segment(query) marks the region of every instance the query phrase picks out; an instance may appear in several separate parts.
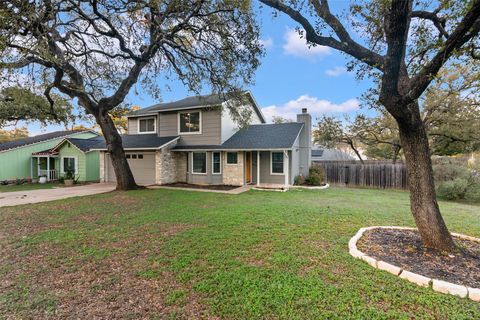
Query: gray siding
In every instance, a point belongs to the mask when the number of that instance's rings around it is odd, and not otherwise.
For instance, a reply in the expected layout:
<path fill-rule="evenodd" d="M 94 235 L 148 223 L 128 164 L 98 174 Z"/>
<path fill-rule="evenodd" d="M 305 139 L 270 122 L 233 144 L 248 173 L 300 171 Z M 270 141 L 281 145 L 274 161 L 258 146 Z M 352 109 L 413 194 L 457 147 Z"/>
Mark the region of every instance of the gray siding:
<path fill-rule="evenodd" d="M 221 144 L 221 110 L 202 110 L 202 134 L 179 134 L 178 129 L 178 112 L 167 112 L 158 114 L 160 118 L 159 123 L 159 136 L 175 136 L 180 135 L 179 145 L 214 145 Z M 200 111 L 200 109 L 192 109 L 191 112 Z"/>
<path fill-rule="evenodd" d="M 193 152 L 189 152 L 189 162 L 188 160 L 189 165 L 187 177 L 188 183 L 197 184 L 223 184 L 223 179 L 222 174 L 212 174 L 212 152 L 207 152 L 207 157 L 206 155 L 207 161 L 206 174 L 193 174 L 192 171 L 192 157 Z"/>
<path fill-rule="evenodd" d="M 270 175 L 270 151 L 260 151 L 260 183 L 281 184 L 283 185 L 285 182 L 285 175 Z M 256 152 L 253 152 L 252 160 L 252 173 L 253 183 L 257 183 L 257 157 Z M 289 183 L 293 183 L 294 176 L 292 170 L 293 163 L 292 162 L 292 154 L 289 150 L 289 166 L 290 168 Z"/>

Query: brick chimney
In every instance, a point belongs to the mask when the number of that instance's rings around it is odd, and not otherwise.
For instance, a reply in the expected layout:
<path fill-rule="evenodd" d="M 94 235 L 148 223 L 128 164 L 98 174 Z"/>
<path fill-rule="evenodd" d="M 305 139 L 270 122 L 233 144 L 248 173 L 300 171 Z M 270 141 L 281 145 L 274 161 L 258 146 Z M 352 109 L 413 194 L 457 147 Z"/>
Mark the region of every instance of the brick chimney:
<path fill-rule="evenodd" d="M 312 137 L 312 119 L 310 114 L 308 113 L 307 108 L 302 108 L 302 113 L 297 115 L 297 122 L 305 124 L 300 134 L 299 139 L 299 155 L 300 173 L 307 177 L 309 169 L 311 165 L 311 159 Z"/>

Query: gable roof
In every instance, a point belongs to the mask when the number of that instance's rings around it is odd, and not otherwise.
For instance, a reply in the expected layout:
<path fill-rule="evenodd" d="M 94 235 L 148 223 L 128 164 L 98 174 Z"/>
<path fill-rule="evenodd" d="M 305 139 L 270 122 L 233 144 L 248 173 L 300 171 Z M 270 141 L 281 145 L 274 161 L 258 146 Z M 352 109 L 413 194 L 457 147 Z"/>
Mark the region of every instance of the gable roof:
<path fill-rule="evenodd" d="M 0 152 L 14 149 L 42 142 L 59 138 L 66 137 L 79 133 L 86 132 L 90 132 L 94 133 L 94 131 L 88 130 L 66 130 L 64 131 L 58 131 L 21 139 L 13 141 L 6 142 L 0 144 Z"/>
<path fill-rule="evenodd" d="M 83 152 L 87 152 L 89 151 L 94 147 L 98 145 L 103 143 L 104 145 L 104 138 L 99 136 L 87 139 L 71 138 L 69 137 L 65 138 L 59 143 L 56 146 L 49 150 L 50 152 L 54 152 L 55 151 L 66 142 L 68 142 L 75 146 L 78 149 Z"/>
<path fill-rule="evenodd" d="M 239 130 L 231 137 L 222 144 L 222 148 L 227 149 L 287 149 L 292 148 L 295 141 L 304 125 L 303 123 L 298 123 L 267 124 L 251 125 L 244 129 Z"/>
<path fill-rule="evenodd" d="M 202 107 L 211 107 L 220 105 L 225 102 L 231 100 L 234 96 L 231 94 L 210 94 L 200 96 L 200 95 L 188 97 L 176 101 L 165 103 L 156 104 L 152 106 L 144 108 L 132 112 L 126 117 L 132 117 L 148 115 L 154 115 L 161 112 L 175 111 L 191 109 Z M 261 111 L 252 94 L 248 90 L 245 93 L 254 107 L 255 111 L 263 123 L 265 123 L 265 119 Z"/>
<path fill-rule="evenodd" d="M 173 149 L 180 150 L 268 150 L 291 149 L 293 146 L 304 125 L 303 123 L 283 123 L 281 124 L 262 124 L 252 125 L 238 131 L 221 145 L 178 145 Z"/>
<path fill-rule="evenodd" d="M 123 148 L 126 150 L 131 149 L 154 149 L 154 150 L 162 148 L 162 147 L 179 139 L 180 137 L 176 136 L 160 137 L 155 134 L 137 134 L 133 135 L 121 135 Z M 102 137 L 102 140 L 91 146 L 89 150 L 107 150 L 105 141 Z"/>

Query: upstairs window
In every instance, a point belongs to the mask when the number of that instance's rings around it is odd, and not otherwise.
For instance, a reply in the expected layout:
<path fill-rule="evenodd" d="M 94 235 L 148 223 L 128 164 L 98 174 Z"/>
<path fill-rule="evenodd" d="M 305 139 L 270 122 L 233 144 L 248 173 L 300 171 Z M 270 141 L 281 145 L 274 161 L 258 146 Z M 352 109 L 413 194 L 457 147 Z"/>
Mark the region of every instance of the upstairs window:
<path fill-rule="evenodd" d="M 284 156 L 283 152 L 271 152 L 271 174 L 283 174 L 284 172 Z"/>
<path fill-rule="evenodd" d="M 138 121 L 139 134 L 140 133 L 154 133 L 156 132 L 155 123 L 155 118 L 140 118 Z"/>
<path fill-rule="evenodd" d="M 197 111 L 198 112 L 185 112 L 179 113 L 179 133 L 188 134 L 201 133 L 201 112 Z"/>

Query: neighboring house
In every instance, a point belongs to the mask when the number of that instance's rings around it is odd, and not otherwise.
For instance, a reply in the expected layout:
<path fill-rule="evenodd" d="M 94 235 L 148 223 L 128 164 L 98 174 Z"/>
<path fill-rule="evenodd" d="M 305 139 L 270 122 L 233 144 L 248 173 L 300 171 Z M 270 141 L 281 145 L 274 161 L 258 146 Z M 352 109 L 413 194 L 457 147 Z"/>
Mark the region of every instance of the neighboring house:
<path fill-rule="evenodd" d="M 88 180 L 99 180 L 99 173 L 98 150 L 96 153 L 96 161 L 94 155 L 89 156 L 88 168 L 89 173 L 83 173 L 83 156 L 79 154 L 74 154 L 68 146 L 71 142 L 67 144 L 66 141 L 83 141 L 91 138 L 95 139 L 99 136 L 96 132 L 88 130 L 75 130 L 71 131 L 58 131 L 8 142 L 0 144 L 0 181 L 31 178 L 34 179 L 40 176 L 46 176 L 48 180 L 56 180 L 62 175 L 66 166 L 75 170 L 76 177 L 83 181 Z"/>
<path fill-rule="evenodd" d="M 122 136 L 123 144 L 130 167 L 137 183 L 146 185 L 151 184 L 165 184 L 177 182 L 184 182 L 196 184 L 220 184 L 233 185 L 256 184 L 292 184 L 295 176 L 301 174 L 307 175 L 311 162 L 311 117 L 304 108 L 297 118 L 297 122 L 280 124 L 265 124 L 265 119 L 251 92 L 245 92 L 247 103 L 241 107 L 251 111 L 250 125 L 239 130 L 225 107 L 231 101 L 223 96 L 215 95 L 189 97 L 175 102 L 159 104 L 133 112 L 128 117 L 128 135 Z M 104 143 L 90 149 L 100 151 L 100 180 L 110 182 L 116 181 L 110 156 Z"/>
<path fill-rule="evenodd" d="M 311 151 L 312 157 L 312 161 L 347 161 L 356 160 L 356 158 L 343 151 L 336 149 L 316 148 L 314 147 Z"/>

